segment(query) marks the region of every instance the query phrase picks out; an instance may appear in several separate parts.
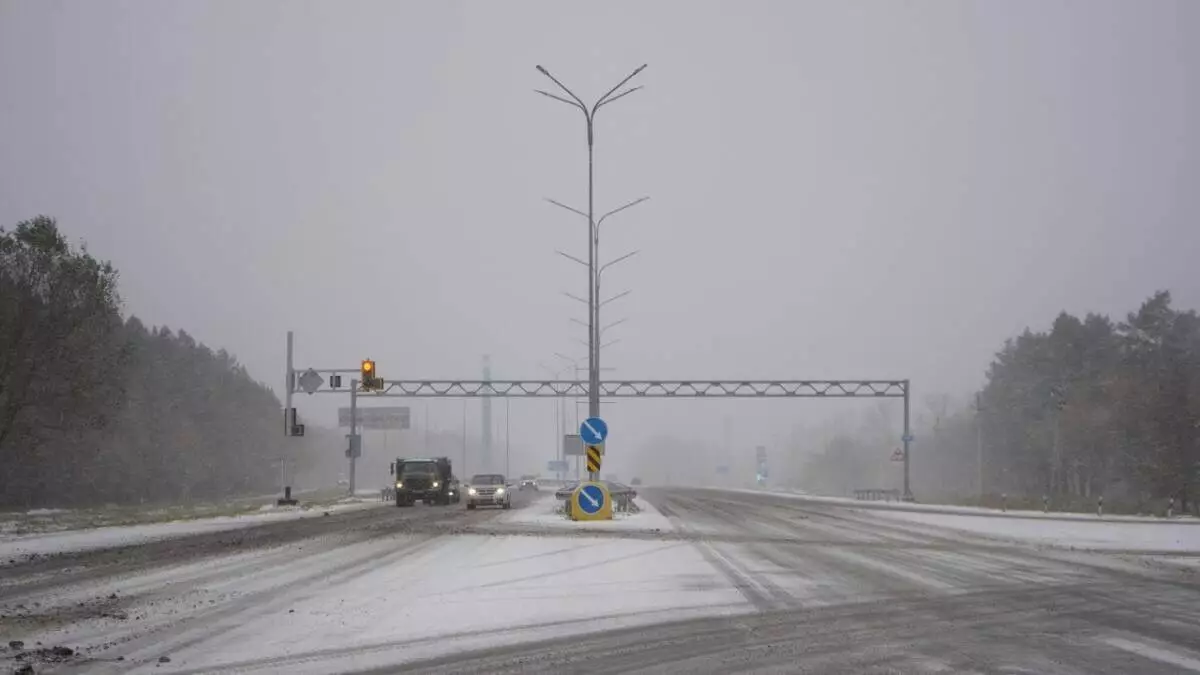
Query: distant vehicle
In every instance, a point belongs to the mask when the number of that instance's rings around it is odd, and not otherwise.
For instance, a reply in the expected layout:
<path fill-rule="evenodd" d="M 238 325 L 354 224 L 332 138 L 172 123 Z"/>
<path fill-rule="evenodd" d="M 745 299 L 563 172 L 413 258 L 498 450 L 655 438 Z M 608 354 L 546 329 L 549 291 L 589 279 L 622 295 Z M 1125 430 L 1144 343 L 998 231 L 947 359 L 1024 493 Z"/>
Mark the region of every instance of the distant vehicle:
<path fill-rule="evenodd" d="M 471 478 L 467 487 L 467 497 L 466 508 L 472 510 L 481 505 L 499 506 L 504 509 L 511 509 L 511 495 L 510 488 L 504 475 L 500 474 L 477 474 Z"/>
<path fill-rule="evenodd" d="M 631 486 L 638 486 L 642 485 L 642 480 L 638 477 L 634 477 L 631 481 Z"/>
<path fill-rule="evenodd" d="M 565 482 L 555 493 L 556 499 L 561 500 L 568 499 L 579 485 L 579 481 L 575 480 L 571 480 Z"/>
<path fill-rule="evenodd" d="M 444 456 L 437 458 L 398 458 L 391 466 L 391 472 L 395 480 L 395 497 L 397 507 L 412 506 L 419 498 L 425 505 L 446 505 L 452 503 L 458 503 L 461 499 L 461 490 L 453 474 L 450 460 Z"/>
<path fill-rule="evenodd" d="M 530 475 L 522 475 L 520 481 L 518 490 L 523 491 L 529 488 L 535 492 L 539 490 L 539 485 L 536 476 Z"/>

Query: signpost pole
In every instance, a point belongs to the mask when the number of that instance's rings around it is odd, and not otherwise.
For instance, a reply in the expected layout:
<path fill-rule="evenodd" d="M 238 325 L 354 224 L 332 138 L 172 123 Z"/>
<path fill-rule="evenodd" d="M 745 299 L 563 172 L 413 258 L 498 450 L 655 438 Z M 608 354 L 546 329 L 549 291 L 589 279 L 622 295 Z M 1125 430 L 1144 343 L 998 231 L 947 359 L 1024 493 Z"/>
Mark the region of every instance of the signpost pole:
<path fill-rule="evenodd" d="M 358 380 L 352 378 L 351 382 L 350 415 L 350 441 L 349 474 L 348 479 L 350 496 L 355 495 L 356 485 L 356 450 L 361 447 L 361 443 L 356 443 L 355 438 L 357 434 L 357 392 L 359 384 Z"/>
<path fill-rule="evenodd" d="M 913 497 L 910 488 L 910 445 L 912 438 L 910 423 L 910 381 L 905 379 L 904 384 L 903 409 L 904 418 L 903 422 L 904 426 L 903 444 L 904 454 L 903 472 L 904 470 L 903 483 L 903 497 L 904 501 L 912 501 Z"/>
<path fill-rule="evenodd" d="M 285 413 L 284 417 L 285 431 L 285 435 L 291 436 L 291 428 L 293 421 L 291 417 L 291 413 L 293 402 L 293 391 L 295 384 L 295 379 L 293 361 L 293 346 L 294 342 L 293 331 L 287 331 L 286 352 L 287 364 L 285 390 Z"/>

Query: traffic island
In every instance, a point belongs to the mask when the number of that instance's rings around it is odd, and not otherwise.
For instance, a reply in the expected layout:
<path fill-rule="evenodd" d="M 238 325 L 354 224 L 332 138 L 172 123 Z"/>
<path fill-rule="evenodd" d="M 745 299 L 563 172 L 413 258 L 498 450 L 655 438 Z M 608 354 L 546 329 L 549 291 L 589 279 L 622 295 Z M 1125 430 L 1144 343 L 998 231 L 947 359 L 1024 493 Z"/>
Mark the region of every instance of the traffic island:
<path fill-rule="evenodd" d="M 579 521 L 613 520 L 612 499 L 606 485 L 600 482 L 583 482 L 572 493 L 571 497 L 568 501 L 568 515 L 572 520 Z"/>

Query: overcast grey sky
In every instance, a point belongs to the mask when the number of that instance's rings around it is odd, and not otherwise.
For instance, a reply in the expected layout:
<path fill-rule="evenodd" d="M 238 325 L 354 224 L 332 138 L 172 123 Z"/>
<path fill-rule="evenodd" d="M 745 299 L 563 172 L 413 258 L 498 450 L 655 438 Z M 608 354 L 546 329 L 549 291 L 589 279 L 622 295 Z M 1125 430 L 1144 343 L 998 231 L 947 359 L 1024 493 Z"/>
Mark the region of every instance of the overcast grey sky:
<path fill-rule="evenodd" d="M 281 386 L 285 330 L 295 329 L 301 365 L 350 365 L 369 355 L 387 378 L 474 377 L 486 352 L 498 377 L 540 377 L 556 351 L 582 355 L 581 307 L 560 292 L 587 293 L 582 269 L 553 254 L 556 247 L 586 257 L 584 220 L 545 204 L 543 196 L 586 206 L 585 141 L 581 114 L 531 92 L 550 84 L 533 69 L 539 62 L 590 100 L 643 62 L 642 90 L 601 111 L 597 135 L 597 210 L 648 194 L 652 200 L 608 221 L 601 234 L 602 259 L 640 248 L 641 255 L 606 274 L 606 290 L 633 289 L 605 318 L 626 318 L 605 358 L 621 377 L 910 377 L 918 391 L 965 392 L 978 385 L 994 350 L 1026 326 L 1045 327 L 1056 311 L 1124 313 L 1156 289 L 1171 289 L 1179 305 L 1200 307 L 1200 133 L 1200 2 L 604 2 L 112 2 L 0 0 L 0 224 L 45 213 L 120 269 L 127 311 L 233 351 L 259 379 Z M 732 414 L 739 443 L 779 437 L 806 404 L 629 403 L 611 406 L 616 441 L 679 428 L 714 435 Z M 514 403 L 513 439 L 550 442 L 549 403 Z M 434 418 L 455 425 L 460 403 L 437 402 Z"/>

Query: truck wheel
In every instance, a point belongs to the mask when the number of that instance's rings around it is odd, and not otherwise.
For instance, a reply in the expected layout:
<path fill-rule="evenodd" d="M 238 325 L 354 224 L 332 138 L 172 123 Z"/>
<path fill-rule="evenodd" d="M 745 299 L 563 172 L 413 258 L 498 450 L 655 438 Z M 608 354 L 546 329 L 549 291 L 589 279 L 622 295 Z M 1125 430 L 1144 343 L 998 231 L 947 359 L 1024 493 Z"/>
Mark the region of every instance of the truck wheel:
<path fill-rule="evenodd" d="M 507 510 L 511 508 L 511 501 L 506 501 L 503 505 L 503 509 Z"/>
<path fill-rule="evenodd" d="M 467 503 L 466 508 L 469 510 L 475 510 L 476 506 L 476 504 L 472 503 Z"/>

